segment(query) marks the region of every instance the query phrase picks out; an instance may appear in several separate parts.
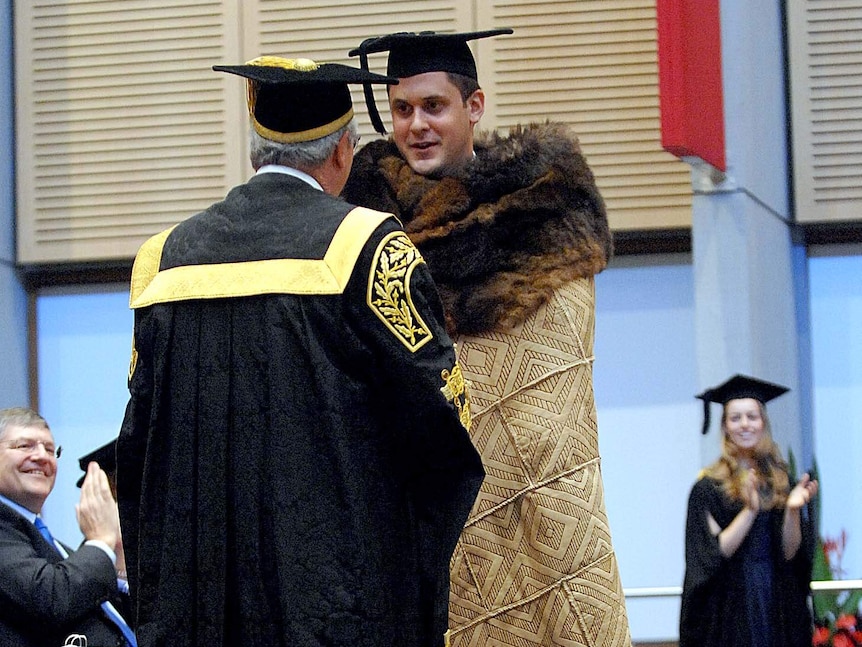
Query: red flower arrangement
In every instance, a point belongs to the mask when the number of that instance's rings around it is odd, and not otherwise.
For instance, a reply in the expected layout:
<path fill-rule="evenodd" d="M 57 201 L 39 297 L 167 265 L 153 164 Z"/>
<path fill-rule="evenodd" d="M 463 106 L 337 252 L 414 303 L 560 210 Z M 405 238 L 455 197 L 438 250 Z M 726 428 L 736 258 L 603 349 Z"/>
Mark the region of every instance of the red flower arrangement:
<path fill-rule="evenodd" d="M 845 591 L 821 590 L 812 593 L 812 601 L 814 624 L 814 632 L 812 638 L 812 647 L 862 647 L 862 590 Z M 842 579 L 846 574 L 842 564 L 842 560 L 847 541 L 847 533 L 843 529 L 838 537 L 824 537 L 819 531 L 813 560 L 812 581 L 833 581 Z M 823 487 L 811 505 L 814 529 L 820 529 L 820 501 L 823 495 Z M 796 475 L 795 459 L 791 450 L 789 454 L 790 475 Z M 810 471 L 812 479 L 820 481 L 816 460 Z"/>
<path fill-rule="evenodd" d="M 812 647 L 862 647 L 862 619 L 855 615 L 849 614 L 844 614 L 839 616 L 831 626 L 818 626 L 813 634 Z"/>
<path fill-rule="evenodd" d="M 859 614 L 860 602 L 862 602 L 862 592 L 856 591 L 849 594 L 841 594 L 834 592 L 822 592 L 813 594 L 813 603 L 815 614 L 815 629 L 812 639 L 812 647 L 862 647 L 862 618 Z M 815 553 L 814 574 L 815 579 L 826 580 L 839 579 L 844 573 L 841 563 L 847 540 L 846 532 L 842 530 L 838 538 L 820 538 L 817 552 Z"/>

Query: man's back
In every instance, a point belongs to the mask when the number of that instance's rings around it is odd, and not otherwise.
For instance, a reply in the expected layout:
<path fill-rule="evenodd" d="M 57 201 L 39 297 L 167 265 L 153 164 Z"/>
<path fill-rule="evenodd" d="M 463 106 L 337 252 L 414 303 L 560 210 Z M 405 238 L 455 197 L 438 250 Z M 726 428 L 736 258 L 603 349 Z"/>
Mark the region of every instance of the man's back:
<path fill-rule="evenodd" d="M 441 306 L 423 264 L 393 218 L 377 212 L 358 210 L 287 175 L 269 172 L 232 191 L 225 201 L 146 245 L 136 262 L 132 300 L 136 311 L 135 349 L 137 361 L 130 383 L 132 397 L 120 438 L 120 500 L 132 585 L 139 603 L 137 629 L 140 645 L 421 645 L 445 630 L 448 560 L 482 476 L 479 460 L 451 404 L 442 396 L 443 372 L 452 370 L 456 359 L 441 324 Z"/>

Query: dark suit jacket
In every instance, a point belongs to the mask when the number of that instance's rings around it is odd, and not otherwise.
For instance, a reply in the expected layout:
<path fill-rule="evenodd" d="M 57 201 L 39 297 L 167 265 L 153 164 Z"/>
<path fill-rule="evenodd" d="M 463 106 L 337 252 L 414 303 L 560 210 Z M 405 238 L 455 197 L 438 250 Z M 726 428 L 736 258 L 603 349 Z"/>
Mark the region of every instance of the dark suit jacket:
<path fill-rule="evenodd" d="M 119 630 L 104 614 L 99 603 L 109 599 L 122 611 L 125 604 L 117 590 L 116 574 L 110 558 L 97 547 L 83 545 L 76 551 L 68 549 L 70 556 L 65 560 L 42 536 L 32 523 L 10 507 L 0 502 L 0 646 L 5 647 L 61 647 L 69 634 L 75 633 L 87 635 L 89 647 L 119 647 L 125 643 Z"/>

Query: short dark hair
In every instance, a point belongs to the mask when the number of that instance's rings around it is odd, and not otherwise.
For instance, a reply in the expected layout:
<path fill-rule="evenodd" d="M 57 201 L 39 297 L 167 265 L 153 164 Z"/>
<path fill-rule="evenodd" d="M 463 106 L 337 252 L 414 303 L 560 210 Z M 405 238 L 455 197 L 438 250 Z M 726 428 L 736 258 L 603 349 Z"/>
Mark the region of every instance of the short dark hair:
<path fill-rule="evenodd" d="M 477 80 L 467 76 L 451 72 L 447 72 L 447 76 L 452 83 L 457 87 L 461 95 L 463 101 L 466 102 L 476 91 L 480 89 L 480 86 Z"/>
<path fill-rule="evenodd" d="M 449 81 L 457 88 L 464 104 L 477 90 L 481 89 L 478 81 L 468 76 L 450 72 L 445 72 Z M 393 86 L 387 86 L 387 93 L 391 93 Z"/>

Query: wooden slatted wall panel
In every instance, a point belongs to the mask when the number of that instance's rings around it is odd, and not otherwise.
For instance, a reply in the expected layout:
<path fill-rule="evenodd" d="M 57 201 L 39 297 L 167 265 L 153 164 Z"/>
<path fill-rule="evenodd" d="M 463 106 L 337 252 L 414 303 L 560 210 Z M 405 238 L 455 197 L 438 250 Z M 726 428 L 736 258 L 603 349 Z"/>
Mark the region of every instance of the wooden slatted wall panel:
<path fill-rule="evenodd" d="M 787 3 L 791 88 L 794 177 L 796 219 L 803 223 L 846 222 L 862 220 L 862 183 L 859 170 L 862 165 L 862 0 L 795 0 Z"/>
<path fill-rule="evenodd" d="M 481 74 L 491 107 L 491 122 L 502 129 L 530 121 L 557 120 L 573 125 L 605 199 L 613 230 L 641 230 L 690 227 L 692 192 L 689 167 L 661 148 L 659 119 L 656 12 L 654 0 L 485 0 L 481 4 L 479 28 L 509 26 L 516 33 L 480 43 Z"/>
<path fill-rule="evenodd" d="M 279 0 L 259 0 L 246 21 L 250 29 L 244 41 L 250 49 L 246 52 L 249 58 L 256 56 L 258 52 L 292 57 L 303 56 L 321 62 L 336 62 L 359 67 L 359 57 L 350 57 L 346 54 L 367 38 L 397 31 L 419 31 L 428 30 L 446 32 L 472 30 L 472 12 L 469 4 L 459 0 L 354 0 L 306 0 L 299 6 Z M 357 86 L 353 93 L 359 130 L 364 142 L 377 136 L 370 123 L 361 88 Z M 381 86 L 374 89 L 378 109 L 388 132 L 391 128 L 385 89 Z M 369 66 L 375 73 L 386 74 L 386 54 L 376 54 L 369 57 Z"/>
<path fill-rule="evenodd" d="M 490 100 L 482 128 L 505 128 L 532 120 L 559 119 L 575 127 L 607 203 L 614 230 L 690 227 L 691 190 L 688 167 L 659 148 L 655 8 L 649 0 L 422 0 L 307 0 L 299 5 L 276 0 L 107 0 L 34 0 L 16 5 L 18 141 L 18 262 L 31 264 L 131 258 L 144 238 L 202 209 L 249 175 L 243 83 L 233 76 L 212 73 L 211 64 L 241 62 L 264 53 L 359 65 L 345 53 L 367 37 L 395 31 L 458 31 L 512 26 L 516 34 L 475 42 L 481 80 Z M 358 87 L 354 94 L 362 138 L 374 137 Z M 385 90 L 375 90 L 380 111 L 388 125 Z M 371 69 L 384 73 L 386 56 L 371 55 Z"/>
<path fill-rule="evenodd" d="M 16 4 L 18 262 L 27 264 L 132 258 L 139 244 L 149 235 L 188 216 L 222 196 L 238 180 L 235 145 L 224 139 L 227 102 L 241 103 L 242 89 L 224 91 L 230 85 L 210 68 L 214 62 L 238 58 L 237 15 L 228 5 L 210 0 L 184 0 L 183 4 L 164 0 L 29 0 Z"/>

